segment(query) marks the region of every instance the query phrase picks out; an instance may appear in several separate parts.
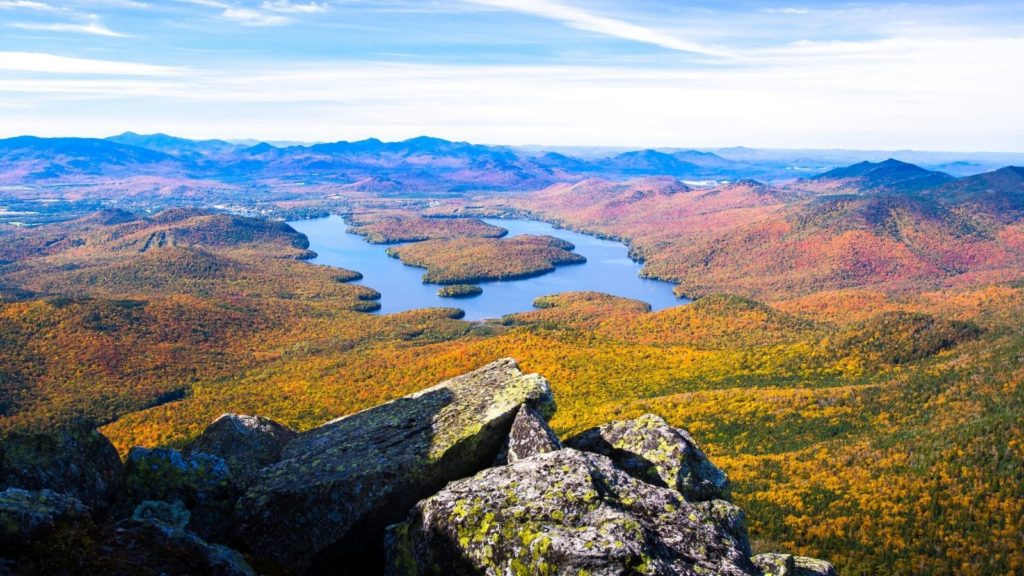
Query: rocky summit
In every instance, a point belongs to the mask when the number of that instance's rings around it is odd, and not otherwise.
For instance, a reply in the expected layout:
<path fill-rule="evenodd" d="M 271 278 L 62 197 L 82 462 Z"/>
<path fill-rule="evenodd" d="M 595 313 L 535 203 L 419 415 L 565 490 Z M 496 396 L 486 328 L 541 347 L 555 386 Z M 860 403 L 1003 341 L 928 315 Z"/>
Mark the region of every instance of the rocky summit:
<path fill-rule="evenodd" d="M 523 373 L 512 359 L 503 359 L 415 394 L 297 433 L 266 418 L 231 414 L 220 417 L 182 451 L 161 447 L 131 449 L 126 464 L 108 457 L 114 448 L 96 431 L 4 439 L 0 511 L 0 574 L 37 574 L 296 575 L 305 574 L 470 575 L 484 574 L 816 576 L 836 574 L 828 562 L 765 549 L 753 557 L 743 511 L 728 501 L 728 476 L 708 460 L 691 436 L 654 415 L 608 423 L 562 442 L 547 424 L 556 409 L 550 386 L 542 376 Z M 43 454 L 46 458 L 27 459 L 23 454 Z"/>

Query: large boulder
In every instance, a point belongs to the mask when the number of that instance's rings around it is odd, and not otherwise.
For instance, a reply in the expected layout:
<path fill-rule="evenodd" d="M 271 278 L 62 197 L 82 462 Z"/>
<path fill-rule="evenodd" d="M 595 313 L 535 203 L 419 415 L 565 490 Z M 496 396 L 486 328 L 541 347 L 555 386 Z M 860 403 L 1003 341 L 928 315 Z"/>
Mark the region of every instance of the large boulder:
<path fill-rule="evenodd" d="M 93 573 L 111 576 L 135 576 L 143 574 L 158 574 L 164 576 L 256 576 L 256 572 L 251 568 L 240 553 L 224 546 L 208 543 L 198 536 L 179 527 L 161 521 L 129 519 L 107 528 L 103 533 L 98 547 L 100 554 L 94 561 Z"/>
<path fill-rule="evenodd" d="M 715 523 L 727 530 L 735 539 L 741 551 L 748 555 L 752 554 L 745 514 L 742 509 L 728 501 L 722 500 L 711 500 L 707 501 L 695 502 L 694 506 L 699 509 L 708 517 L 714 519 Z"/>
<path fill-rule="evenodd" d="M 14 433 L 6 435 L 0 443 L 0 489 L 11 487 L 33 490 L 48 490 L 73 496 L 100 515 L 108 509 L 123 490 L 123 467 L 117 451 L 107 438 L 91 427 L 77 427 L 50 433 L 31 434 L 27 433 Z"/>
<path fill-rule="evenodd" d="M 94 527 L 87 507 L 75 497 L 46 490 L 33 491 L 16 488 L 9 488 L 0 493 L 0 574 L 58 574 L 78 572 L 86 568 L 89 558 L 88 549 Z"/>
<path fill-rule="evenodd" d="M 633 420 L 615 421 L 587 430 L 566 441 L 567 446 L 580 450 L 601 454 L 609 457 L 623 470 L 646 482 L 675 489 L 692 501 L 702 501 L 716 499 L 727 499 L 729 495 L 729 484 L 727 475 L 710 461 L 687 431 L 673 427 L 656 415 L 648 414 Z"/>
<path fill-rule="evenodd" d="M 410 396 L 348 416 L 299 435 L 285 446 L 281 461 L 261 471 L 235 508 L 239 537 L 250 552 L 293 572 L 305 569 L 358 574 L 379 571 L 383 563 L 383 534 L 385 526 L 401 520 L 416 502 L 437 492 L 448 482 L 471 475 L 493 464 L 521 405 L 530 405 L 546 418 L 554 412 L 554 403 L 548 383 L 542 376 L 522 374 L 514 360 L 504 359 Z"/>
<path fill-rule="evenodd" d="M 545 453 L 504 466 L 485 470 L 474 477 L 450 483 L 444 490 L 416 505 L 406 522 L 390 527 L 387 538 L 388 575 L 565 574 L 656 574 L 660 575 L 701 574 L 761 576 L 727 526 L 722 526 L 718 517 L 687 501 L 679 492 L 640 481 L 615 467 L 609 457 L 568 449 Z"/>
<path fill-rule="evenodd" d="M 221 539 L 227 536 L 228 527 L 225 519 L 230 518 L 234 504 L 240 493 L 224 460 L 216 456 L 200 452 L 193 452 L 187 456 L 174 449 L 133 447 L 130 451 L 125 464 L 126 476 L 126 503 L 129 512 L 145 501 L 180 502 L 190 511 L 189 529 L 208 539 Z"/>
<path fill-rule="evenodd" d="M 224 414 L 211 423 L 184 451 L 186 455 L 196 452 L 206 453 L 222 458 L 228 465 L 233 475 L 240 480 L 249 478 L 261 469 L 280 460 L 282 450 L 284 445 L 296 436 L 296 432 L 285 426 L 264 417 L 230 414 Z"/>
<path fill-rule="evenodd" d="M 502 465 L 530 457 L 537 454 L 549 452 L 561 449 L 562 445 L 557 436 L 548 425 L 543 415 L 531 406 L 523 405 L 518 411 L 502 450 L 496 461 L 496 465 Z"/>
<path fill-rule="evenodd" d="M 752 561 L 761 571 L 762 576 L 836 576 L 837 574 L 833 566 L 827 562 L 812 558 L 781 553 L 767 553 L 752 557 Z"/>

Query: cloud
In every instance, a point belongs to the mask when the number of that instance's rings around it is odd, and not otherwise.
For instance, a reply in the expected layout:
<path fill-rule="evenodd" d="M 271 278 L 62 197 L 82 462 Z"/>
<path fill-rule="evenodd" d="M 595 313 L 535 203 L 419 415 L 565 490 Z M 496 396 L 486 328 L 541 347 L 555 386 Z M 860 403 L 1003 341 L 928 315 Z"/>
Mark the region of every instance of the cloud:
<path fill-rule="evenodd" d="M 423 133 L 464 140 L 512 144 L 619 144 L 625 146 L 731 146 L 1021 150 L 1024 125 L 1017 100 L 1024 91 L 1024 37 L 963 37 L 959 38 L 897 39 L 858 43 L 804 43 L 755 54 L 714 67 L 671 68 L 618 65 L 506 65 L 406 64 L 342 61 L 204 68 L 147 77 L 78 77 L 0 74 L 0 101 L 31 102 L 41 111 L 5 119 L 3 132 L 37 132 L 52 119 L 56 133 L 87 132 L 108 133 L 120 126 L 143 125 L 154 131 L 188 131 L 207 136 L 315 140 L 376 136 L 397 139 Z M 0 57 L 0 64 L 17 66 L 23 56 Z M 37 63 L 36 68 L 70 68 L 70 64 Z"/>
<path fill-rule="evenodd" d="M 91 17 L 88 22 L 82 23 L 28 23 L 24 22 L 7 24 L 9 27 L 26 30 L 56 32 L 66 32 L 77 33 L 108 37 L 125 37 L 126 35 L 112 30 L 107 27 L 98 20 L 98 18 Z"/>
<path fill-rule="evenodd" d="M 263 10 L 281 13 L 290 13 L 305 14 L 326 12 L 329 8 L 326 2 L 321 3 L 313 2 L 302 4 L 293 3 L 288 0 L 273 0 L 275 1 L 265 0 L 262 5 Z"/>
<path fill-rule="evenodd" d="M 617 19 L 599 15 L 552 0 L 465 0 L 471 3 L 498 9 L 517 12 L 558 21 L 570 27 L 622 39 L 659 46 L 667 49 L 719 57 L 732 56 L 729 52 L 718 48 L 684 40 L 663 32 Z"/>
<path fill-rule="evenodd" d="M 175 76 L 186 73 L 185 69 L 172 67 L 130 62 L 88 59 L 62 56 L 44 53 L 9 51 L 0 52 L 0 70 L 19 72 L 89 75 L 140 76 Z"/>
<path fill-rule="evenodd" d="M 271 26 L 287 24 L 291 21 L 289 17 L 246 8 L 233 8 L 229 7 L 224 9 L 222 16 L 227 19 L 249 26 Z"/>
<path fill-rule="evenodd" d="M 760 10 L 761 12 L 769 14 L 796 15 L 807 15 L 811 11 L 805 8 L 784 7 L 782 8 L 765 8 Z"/>
<path fill-rule="evenodd" d="M 221 17 L 246 26 L 276 26 L 288 24 L 293 22 L 291 15 L 311 14 L 324 12 L 328 11 L 328 4 L 324 2 L 293 3 L 289 0 L 265 0 L 259 8 L 243 6 L 218 0 L 178 0 L 186 3 L 213 8 L 221 10 Z"/>
<path fill-rule="evenodd" d="M 25 9 L 54 12 L 62 10 L 61 8 L 33 0 L 0 0 L 0 9 Z"/>

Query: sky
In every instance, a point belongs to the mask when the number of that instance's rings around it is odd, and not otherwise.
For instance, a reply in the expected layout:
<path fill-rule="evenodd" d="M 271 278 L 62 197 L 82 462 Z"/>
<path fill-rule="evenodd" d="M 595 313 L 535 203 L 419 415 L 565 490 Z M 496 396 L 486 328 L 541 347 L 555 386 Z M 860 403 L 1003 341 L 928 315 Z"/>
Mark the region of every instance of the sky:
<path fill-rule="evenodd" d="M 420 135 L 491 144 L 571 146 L 836 148 L 888 150 L 1024 151 L 1024 1 L 920 2 L 577 0 L 0 0 L 0 136 L 107 136 L 125 131 L 169 133 L 186 137 L 284 141 L 399 140 Z"/>

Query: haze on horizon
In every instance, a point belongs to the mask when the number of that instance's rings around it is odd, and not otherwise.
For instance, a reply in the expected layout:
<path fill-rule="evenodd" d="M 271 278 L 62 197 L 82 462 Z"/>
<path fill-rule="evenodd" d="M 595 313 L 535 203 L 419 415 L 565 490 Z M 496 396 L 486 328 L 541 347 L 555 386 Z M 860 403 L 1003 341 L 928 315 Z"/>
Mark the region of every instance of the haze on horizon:
<path fill-rule="evenodd" d="M 163 132 L 194 138 L 328 141 L 373 138 L 399 140 L 424 134 L 479 143 L 656 147 L 724 147 L 895 149 L 1024 152 L 1024 117 L 1018 106 L 1024 90 L 1024 2 L 915 2 L 757 1 L 457 0 L 430 2 L 407 0 L 0 0 L 0 136 L 108 136 L 122 131 Z"/>

